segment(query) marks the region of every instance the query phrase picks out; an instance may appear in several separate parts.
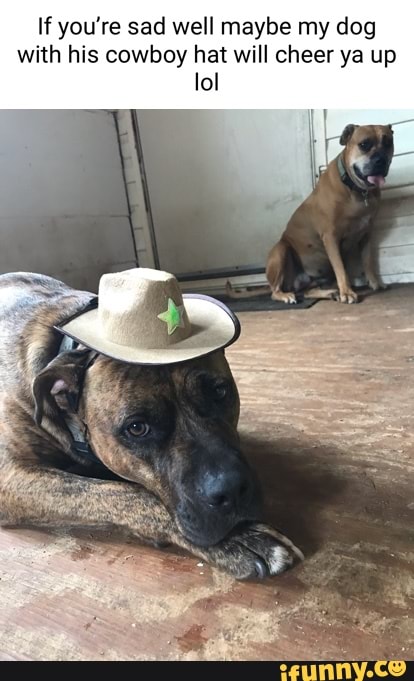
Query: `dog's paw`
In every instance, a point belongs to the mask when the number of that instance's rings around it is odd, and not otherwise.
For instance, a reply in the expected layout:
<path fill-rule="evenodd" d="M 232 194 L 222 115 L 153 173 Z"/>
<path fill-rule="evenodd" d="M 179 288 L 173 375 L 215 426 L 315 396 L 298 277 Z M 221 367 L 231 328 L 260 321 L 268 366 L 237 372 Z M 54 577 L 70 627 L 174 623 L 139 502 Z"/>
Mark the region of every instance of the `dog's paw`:
<path fill-rule="evenodd" d="M 354 304 L 359 302 L 359 299 L 358 294 L 351 289 L 347 289 L 345 290 L 339 291 L 337 297 L 336 295 L 336 300 L 337 300 L 342 303 L 347 304 Z"/>
<path fill-rule="evenodd" d="M 370 279 L 372 280 L 368 280 L 368 285 L 371 290 L 375 292 L 381 290 L 385 290 L 389 288 L 387 284 L 381 282 L 375 279 Z"/>
<path fill-rule="evenodd" d="M 280 574 L 289 568 L 296 562 L 304 558 L 302 553 L 288 538 L 268 525 L 262 524 L 250 524 L 240 529 L 236 530 L 228 537 L 217 545 L 208 549 L 208 560 L 240 580 L 253 579 L 263 579 L 268 576 Z"/>
<path fill-rule="evenodd" d="M 271 296 L 273 300 L 283 302 L 287 304 L 296 304 L 297 302 L 296 295 L 292 292 L 273 292 Z"/>

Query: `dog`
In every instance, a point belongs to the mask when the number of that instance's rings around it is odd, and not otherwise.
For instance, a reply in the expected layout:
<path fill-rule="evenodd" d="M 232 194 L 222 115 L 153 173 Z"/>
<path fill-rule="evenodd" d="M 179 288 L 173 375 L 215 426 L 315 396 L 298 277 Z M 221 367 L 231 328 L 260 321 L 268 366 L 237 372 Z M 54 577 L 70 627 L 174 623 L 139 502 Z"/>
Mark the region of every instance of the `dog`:
<path fill-rule="evenodd" d="M 21 526 L 110 528 L 125 531 L 143 541 L 162 547 L 172 543 L 215 565 L 239 579 L 256 578 L 279 574 L 304 556 L 281 532 L 261 522 L 261 495 L 256 476 L 241 451 L 237 431 L 240 398 L 223 349 L 191 360 L 163 366 L 127 364 L 83 346 L 62 348 L 62 335 L 55 327 L 94 304 L 97 299 L 92 293 L 75 290 L 50 277 L 28 273 L 0 275 L 0 372 L 1 388 L 0 411 L 0 522 L 3 527 Z"/>
<path fill-rule="evenodd" d="M 261 287 L 245 292 L 237 292 L 227 283 L 227 294 L 231 297 L 249 297 L 270 290 L 272 299 L 289 304 L 297 303 L 297 294 L 316 299 L 328 298 L 351 304 L 358 302 L 358 296 L 351 286 L 343 260 L 357 247 L 361 252 L 363 268 L 369 287 L 375 291 L 387 287 L 378 280 L 375 269 L 371 236 L 373 224 L 379 205 L 381 190 L 390 167 L 394 151 L 392 125 L 370 125 L 360 126 L 349 123 L 342 132 L 340 142 L 345 148 L 339 156 L 331 161 L 311 194 L 295 211 L 279 241 L 271 250 L 267 259 L 266 274 L 270 287 Z M 332 286 L 336 279 L 336 286 Z"/>

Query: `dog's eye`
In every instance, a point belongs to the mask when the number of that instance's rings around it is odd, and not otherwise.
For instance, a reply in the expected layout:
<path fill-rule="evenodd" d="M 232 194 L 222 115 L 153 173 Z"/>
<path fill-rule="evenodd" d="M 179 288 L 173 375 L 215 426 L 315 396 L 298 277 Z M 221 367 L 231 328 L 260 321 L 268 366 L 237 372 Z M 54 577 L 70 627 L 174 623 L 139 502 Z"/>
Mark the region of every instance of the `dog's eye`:
<path fill-rule="evenodd" d="M 226 403 L 219 406 L 225 408 L 226 408 L 226 404 L 230 402 L 229 398 L 232 396 L 232 382 L 221 376 L 213 376 L 203 372 L 198 378 L 199 388 L 200 392 L 198 394 L 203 403 L 211 405 L 215 403 Z"/>
<path fill-rule="evenodd" d="M 147 436 L 150 431 L 150 426 L 145 423 L 136 421 L 132 423 L 126 428 L 126 432 L 131 436 L 137 438 L 141 438 Z"/>
<path fill-rule="evenodd" d="M 218 384 L 214 386 L 213 394 L 216 401 L 220 401 L 224 400 L 228 393 L 228 386 L 225 384 Z"/>
<path fill-rule="evenodd" d="M 363 151 L 369 151 L 372 147 L 372 141 L 367 139 L 360 142 L 358 146 Z"/>

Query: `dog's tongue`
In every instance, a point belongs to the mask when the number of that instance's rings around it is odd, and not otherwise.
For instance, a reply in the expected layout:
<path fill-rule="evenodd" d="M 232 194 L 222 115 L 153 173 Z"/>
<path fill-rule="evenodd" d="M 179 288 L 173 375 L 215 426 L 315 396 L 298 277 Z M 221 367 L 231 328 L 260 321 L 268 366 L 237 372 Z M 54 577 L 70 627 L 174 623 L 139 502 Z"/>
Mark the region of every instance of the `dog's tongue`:
<path fill-rule="evenodd" d="M 369 183 L 376 186 L 376 187 L 381 188 L 384 186 L 385 182 L 385 178 L 381 175 L 374 175 L 372 176 L 368 176 L 367 178 Z"/>

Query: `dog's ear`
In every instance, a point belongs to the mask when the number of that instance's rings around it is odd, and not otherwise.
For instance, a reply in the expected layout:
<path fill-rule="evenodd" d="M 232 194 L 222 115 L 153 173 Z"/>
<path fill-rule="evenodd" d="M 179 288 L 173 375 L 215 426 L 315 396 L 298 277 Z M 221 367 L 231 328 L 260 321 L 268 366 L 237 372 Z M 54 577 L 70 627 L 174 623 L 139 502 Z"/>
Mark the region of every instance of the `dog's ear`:
<path fill-rule="evenodd" d="M 96 353 L 87 349 L 64 352 L 51 361 L 36 377 L 33 382 L 32 390 L 35 406 L 34 421 L 40 426 L 44 417 L 48 417 L 57 425 L 64 426 L 64 420 L 62 416 L 62 410 L 70 409 L 72 404 L 76 404 L 83 385 L 85 371 L 91 363 Z"/>
<path fill-rule="evenodd" d="M 348 142 L 352 136 L 355 130 L 355 129 L 360 126 L 353 124 L 348 124 L 344 129 L 339 140 L 341 145 L 345 146 Z"/>
<path fill-rule="evenodd" d="M 392 134 L 394 135 L 394 132 L 392 128 L 392 124 L 388 124 L 388 127 Z"/>

